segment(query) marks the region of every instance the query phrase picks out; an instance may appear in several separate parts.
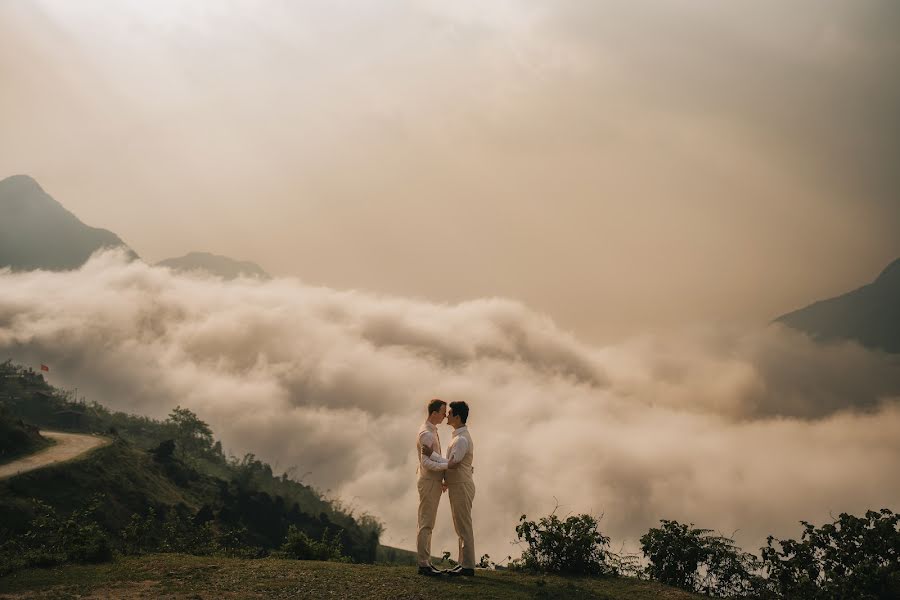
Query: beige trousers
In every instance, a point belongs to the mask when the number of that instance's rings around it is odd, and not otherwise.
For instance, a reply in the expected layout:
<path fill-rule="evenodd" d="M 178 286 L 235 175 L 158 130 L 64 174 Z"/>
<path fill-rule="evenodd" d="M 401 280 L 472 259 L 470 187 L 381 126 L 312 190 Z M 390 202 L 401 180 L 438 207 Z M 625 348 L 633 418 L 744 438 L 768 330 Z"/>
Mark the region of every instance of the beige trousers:
<path fill-rule="evenodd" d="M 465 568 L 475 568 L 474 536 L 471 513 L 472 506 L 475 494 L 475 486 L 472 481 L 449 484 L 448 491 L 452 517 L 455 530 L 459 539 L 458 562 Z"/>
<path fill-rule="evenodd" d="M 418 565 L 425 566 L 431 563 L 431 545 L 432 533 L 435 523 L 439 503 L 442 493 L 441 489 L 442 481 L 435 479 L 420 478 L 417 485 L 419 494 L 417 547 Z"/>

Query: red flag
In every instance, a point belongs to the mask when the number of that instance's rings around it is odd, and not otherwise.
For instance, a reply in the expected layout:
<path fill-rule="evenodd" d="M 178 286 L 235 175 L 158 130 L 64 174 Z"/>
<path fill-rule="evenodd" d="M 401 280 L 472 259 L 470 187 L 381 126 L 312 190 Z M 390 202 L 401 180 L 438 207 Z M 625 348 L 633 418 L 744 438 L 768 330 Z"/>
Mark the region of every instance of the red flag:
<path fill-rule="evenodd" d="M 50 370 L 48 366 L 44 364 L 41 364 L 40 366 L 40 370 L 49 372 L 49 370 Z"/>

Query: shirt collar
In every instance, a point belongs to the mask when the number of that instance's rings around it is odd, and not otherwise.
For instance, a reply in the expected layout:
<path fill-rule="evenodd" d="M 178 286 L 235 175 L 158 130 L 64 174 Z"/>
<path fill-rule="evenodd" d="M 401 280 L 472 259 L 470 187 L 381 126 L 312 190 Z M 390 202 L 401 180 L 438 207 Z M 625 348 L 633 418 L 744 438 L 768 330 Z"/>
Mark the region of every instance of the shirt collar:
<path fill-rule="evenodd" d="M 454 430 L 452 434 L 454 437 L 458 435 L 464 431 L 467 431 L 467 427 L 468 426 L 464 425 Z"/>
<path fill-rule="evenodd" d="M 426 419 L 425 424 L 426 428 L 427 428 L 432 431 L 437 432 L 437 430 L 436 426 Z"/>

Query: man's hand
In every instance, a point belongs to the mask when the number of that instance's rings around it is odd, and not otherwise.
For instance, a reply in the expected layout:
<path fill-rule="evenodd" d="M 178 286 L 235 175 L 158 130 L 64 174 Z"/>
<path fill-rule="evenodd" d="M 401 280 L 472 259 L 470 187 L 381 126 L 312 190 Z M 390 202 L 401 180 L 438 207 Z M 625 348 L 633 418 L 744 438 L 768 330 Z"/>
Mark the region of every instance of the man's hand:
<path fill-rule="evenodd" d="M 427 457 L 430 457 L 433 452 L 433 448 L 429 446 L 424 446 L 423 444 L 422 449 L 422 454 Z"/>
<path fill-rule="evenodd" d="M 448 469 L 456 469 L 458 466 L 459 464 L 460 463 L 452 460 L 448 463 Z"/>
<path fill-rule="evenodd" d="M 448 488 L 448 486 L 446 483 L 442 483 L 441 486 L 442 493 L 447 492 Z"/>

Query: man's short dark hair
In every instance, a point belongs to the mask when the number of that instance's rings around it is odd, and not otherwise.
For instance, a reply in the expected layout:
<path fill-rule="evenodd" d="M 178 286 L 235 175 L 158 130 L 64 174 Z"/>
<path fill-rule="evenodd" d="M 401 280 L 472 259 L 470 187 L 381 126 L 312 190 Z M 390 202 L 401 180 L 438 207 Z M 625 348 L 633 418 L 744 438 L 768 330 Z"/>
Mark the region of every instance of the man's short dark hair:
<path fill-rule="evenodd" d="M 466 424 L 469 411 L 469 407 L 465 401 L 457 401 L 449 403 L 449 406 L 452 411 L 452 415 L 460 417 L 462 423 Z"/>
<path fill-rule="evenodd" d="M 439 411 L 441 407 L 447 404 L 446 402 L 440 399 L 433 399 L 427 404 L 428 414 L 430 415 L 435 412 Z"/>

